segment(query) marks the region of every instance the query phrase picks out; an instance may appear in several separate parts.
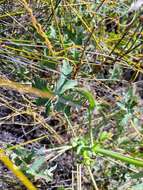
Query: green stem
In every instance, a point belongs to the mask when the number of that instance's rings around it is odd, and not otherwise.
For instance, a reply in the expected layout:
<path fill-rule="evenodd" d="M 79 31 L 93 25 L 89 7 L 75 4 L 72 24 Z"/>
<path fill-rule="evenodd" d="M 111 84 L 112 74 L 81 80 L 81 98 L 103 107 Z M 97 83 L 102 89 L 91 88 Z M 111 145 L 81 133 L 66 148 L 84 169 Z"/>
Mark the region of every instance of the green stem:
<path fill-rule="evenodd" d="M 104 156 L 108 156 L 115 159 L 125 162 L 129 164 L 132 164 L 136 166 L 143 167 L 143 161 L 136 159 L 135 159 L 132 157 L 125 156 L 113 151 L 108 150 L 100 148 L 101 147 L 95 146 L 93 149 L 95 153 L 98 153 L 103 155 Z"/>
<path fill-rule="evenodd" d="M 91 123 L 91 119 L 92 115 L 91 116 L 91 112 L 90 109 L 88 114 L 90 115 L 88 115 L 89 125 L 89 131 L 90 135 L 91 145 L 92 147 L 94 143 L 93 140 L 93 132 Z"/>

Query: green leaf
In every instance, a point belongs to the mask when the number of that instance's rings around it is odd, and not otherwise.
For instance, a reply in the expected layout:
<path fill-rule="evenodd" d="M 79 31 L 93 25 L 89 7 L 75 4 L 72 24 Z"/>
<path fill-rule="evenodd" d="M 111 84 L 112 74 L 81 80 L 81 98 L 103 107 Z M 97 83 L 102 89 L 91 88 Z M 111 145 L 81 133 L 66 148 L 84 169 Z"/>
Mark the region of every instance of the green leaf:
<path fill-rule="evenodd" d="M 40 98 L 42 97 L 38 98 L 35 100 L 36 105 L 39 106 L 44 106 L 47 102 L 49 99 L 45 98 Z"/>
<path fill-rule="evenodd" d="M 63 63 L 61 70 L 62 73 L 67 76 L 70 74 L 71 74 L 72 70 L 72 66 L 68 63 L 69 62 L 64 60 Z"/>
<path fill-rule="evenodd" d="M 142 183 L 135 185 L 131 187 L 131 190 L 143 190 L 143 183 Z"/>
<path fill-rule="evenodd" d="M 47 86 L 47 81 L 43 79 L 38 78 L 40 77 L 35 77 L 37 78 L 34 78 L 34 82 L 33 82 L 32 86 L 39 89 L 43 91 L 49 92 L 53 93 L 52 92 Z M 41 97 L 37 98 L 34 102 L 35 102 L 37 106 L 45 106 L 46 113 L 47 115 L 50 111 L 51 105 L 51 100 L 50 100 L 47 98 L 42 98 Z"/>
<path fill-rule="evenodd" d="M 69 81 L 66 81 L 64 85 L 62 87 L 60 91 L 60 94 L 62 94 L 66 91 L 70 89 L 73 89 L 76 85 L 77 87 L 77 81 L 71 80 L 67 80 Z"/>
<path fill-rule="evenodd" d="M 42 79 L 39 77 L 35 77 L 33 83 L 32 82 L 32 87 L 37 88 L 41 90 L 51 92 L 51 91 L 47 86 L 47 81 L 43 79 Z"/>
<path fill-rule="evenodd" d="M 128 125 L 129 122 L 132 116 L 131 114 L 125 114 L 120 123 L 121 126 L 124 126 Z"/>
<path fill-rule="evenodd" d="M 39 170 L 39 169 L 42 165 L 42 164 L 46 162 L 46 160 L 45 156 L 41 156 L 40 158 L 36 158 L 36 159 L 31 166 L 28 172 L 28 173 L 32 173 L 31 174 Z"/>
<path fill-rule="evenodd" d="M 136 179 L 138 179 L 143 178 L 143 171 L 141 171 L 141 172 L 133 174 L 132 176 L 131 174 L 131 178 Z"/>
<path fill-rule="evenodd" d="M 110 70 L 111 75 L 110 78 L 111 79 L 120 79 L 122 75 L 122 69 L 121 69 L 119 64 L 115 64 L 113 70 Z"/>
<path fill-rule="evenodd" d="M 56 165 L 52 167 L 48 168 L 47 164 L 45 164 L 45 168 L 40 170 L 40 167 L 44 164 L 46 160 L 45 156 L 42 156 L 38 159 L 36 159 L 32 166 L 28 171 L 27 169 L 27 173 L 31 174 L 32 175 L 37 179 L 41 179 L 42 178 L 46 180 L 48 182 L 52 180 L 53 175 L 52 171 L 53 173 L 53 170 L 55 170 L 57 166 Z"/>
<path fill-rule="evenodd" d="M 106 140 L 110 137 L 111 134 L 106 131 L 104 131 L 100 134 L 99 139 L 99 141 L 102 142 Z"/>
<path fill-rule="evenodd" d="M 59 111 L 64 111 L 64 110 L 66 106 L 67 105 L 61 102 L 59 100 L 55 106 L 56 111 L 61 112 Z"/>
<path fill-rule="evenodd" d="M 72 71 L 72 67 L 70 65 L 67 61 L 63 61 L 63 64 L 61 70 L 61 74 L 60 78 L 57 83 L 55 92 L 57 93 L 55 94 L 62 94 L 66 91 L 73 88 L 77 85 L 77 81 L 71 80 L 69 78 Z"/>

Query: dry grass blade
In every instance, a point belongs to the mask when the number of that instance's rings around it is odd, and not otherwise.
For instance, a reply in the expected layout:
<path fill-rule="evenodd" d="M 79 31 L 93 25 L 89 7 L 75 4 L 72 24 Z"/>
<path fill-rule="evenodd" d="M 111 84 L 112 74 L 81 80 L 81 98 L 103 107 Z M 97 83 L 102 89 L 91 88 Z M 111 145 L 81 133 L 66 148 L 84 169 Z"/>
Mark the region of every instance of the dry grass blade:
<path fill-rule="evenodd" d="M 9 80 L 4 79 L 0 79 L 0 86 L 3 87 L 8 87 L 8 88 L 16 90 L 20 92 L 26 93 L 30 93 L 43 98 L 54 98 L 56 97 L 52 94 L 48 92 L 44 92 L 38 89 L 22 84 L 16 83 L 18 82 L 13 82 Z"/>
<path fill-rule="evenodd" d="M 9 170 L 10 169 L 15 175 L 23 184 L 24 185 L 26 186 L 28 190 L 37 190 L 37 189 L 29 180 L 18 168 L 19 167 L 15 166 L 4 152 L 1 148 L 0 150 L 0 159 L 6 166 L 6 168 L 7 166 Z"/>
<path fill-rule="evenodd" d="M 54 53 L 52 45 L 47 36 L 43 30 L 41 25 L 37 20 L 35 16 L 33 14 L 33 10 L 31 9 L 26 1 L 27 0 L 22 0 L 22 3 L 29 14 L 30 15 L 33 27 L 34 27 L 39 35 L 44 39 L 45 43 L 47 46 L 51 54 L 53 55 Z"/>

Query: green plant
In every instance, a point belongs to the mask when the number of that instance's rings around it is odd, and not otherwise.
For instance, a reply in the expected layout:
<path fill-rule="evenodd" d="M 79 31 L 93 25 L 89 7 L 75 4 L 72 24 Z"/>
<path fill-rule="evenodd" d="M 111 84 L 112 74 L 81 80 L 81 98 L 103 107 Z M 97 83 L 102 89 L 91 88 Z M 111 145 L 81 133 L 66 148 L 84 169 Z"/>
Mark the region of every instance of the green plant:
<path fill-rule="evenodd" d="M 46 156 L 44 155 L 45 156 L 40 155 L 40 149 L 39 152 L 33 150 L 31 151 L 28 150 L 23 148 L 17 148 L 10 154 L 12 159 L 16 165 L 17 166 L 18 166 L 25 175 L 29 176 L 29 178 L 37 180 L 40 179 L 45 179 L 47 182 L 52 181 L 53 176 L 53 172 L 56 168 L 56 165 L 52 167 L 53 166 L 49 167 L 47 163 Z"/>
<path fill-rule="evenodd" d="M 128 184 L 128 179 L 130 178 L 131 183 L 129 188 L 133 189 L 142 188 L 142 172 L 140 171 L 143 165 L 142 157 L 143 155 L 143 140 L 142 119 L 143 113 L 141 97 L 137 93 L 135 85 L 142 79 L 142 19 L 141 12 L 142 6 L 134 13 L 135 5 L 130 1 L 123 0 L 115 1 L 89 1 L 71 0 L 65 1 L 57 0 L 25 1 L 12 1 L 8 4 L 5 0 L 0 2 L 0 28 L 2 32 L 0 34 L 0 51 L 1 65 L 0 72 L 1 76 L 0 81 L 0 102 L 1 106 L 0 115 L 1 124 L 9 122 L 13 123 L 12 127 L 13 133 L 16 138 L 15 142 L 20 139 L 23 143 L 11 147 L 6 148 L 14 163 L 32 180 L 42 184 L 46 183 L 48 189 L 51 182 L 65 190 L 67 185 L 74 186 L 73 181 L 76 180 L 78 185 L 74 189 L 81 189 L 81 178 L 82 182 L 83 188 L 89 189 L 84 183 L 83 176 L 89 174 L 95 189 L 116 189 L 121 185 Z M 64 175 L 59 165 L 72 165 L 69 171 L 76 170 L 76 163 L 80 164 L 80 173 L 78 167 L 75 179 L 68 175 Z M 11 133 L 5 126 L 2 132 L 7 132 Z M 17 134 L 19 131 L 24 133 L 20 138 Z M 57 172 L 59 176 L 55 179 L 55 175 L 53 174 Z M 26 145 L 32 147 L 29 152 Z M 124 76 L 129 72 L 131 73 L 129 77 Z M 23 94 L 15 93 L 14 89 Z M 36 131 L 33 136 L 32 130 Z M 41 138 L 45 140 L 42 144 Z M 73 182 L 68 184 L 68 180 Z M 42 151 L 43 146 L 46 148 Z M 41 152 L 37 149 L 37 145 Z M 11 114 L 6 115 L 7 112 Z M 90 178 L 88 182 L 90 185 Z"/>

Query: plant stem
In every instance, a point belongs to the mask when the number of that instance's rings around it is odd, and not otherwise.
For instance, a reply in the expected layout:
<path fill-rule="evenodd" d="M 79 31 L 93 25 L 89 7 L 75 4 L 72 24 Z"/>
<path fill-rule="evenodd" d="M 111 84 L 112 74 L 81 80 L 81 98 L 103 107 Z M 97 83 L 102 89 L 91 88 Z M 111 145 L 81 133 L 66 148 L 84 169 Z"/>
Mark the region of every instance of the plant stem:
<path fill-rule="evenodd" d="M 142 160 L 134 159 L 133 157 L 125 156 L 119 153 L 112 151 L 104 149 L 101 148 L 96 146 L 97 147 L 92 148 L 94 149 L 94 152 L 101 154 L 104 156 L 108 156 L 115 159 L 125 162 L 129 164 L 132 164 L 136 166 L 143 167 L 143 162 Z"/>

